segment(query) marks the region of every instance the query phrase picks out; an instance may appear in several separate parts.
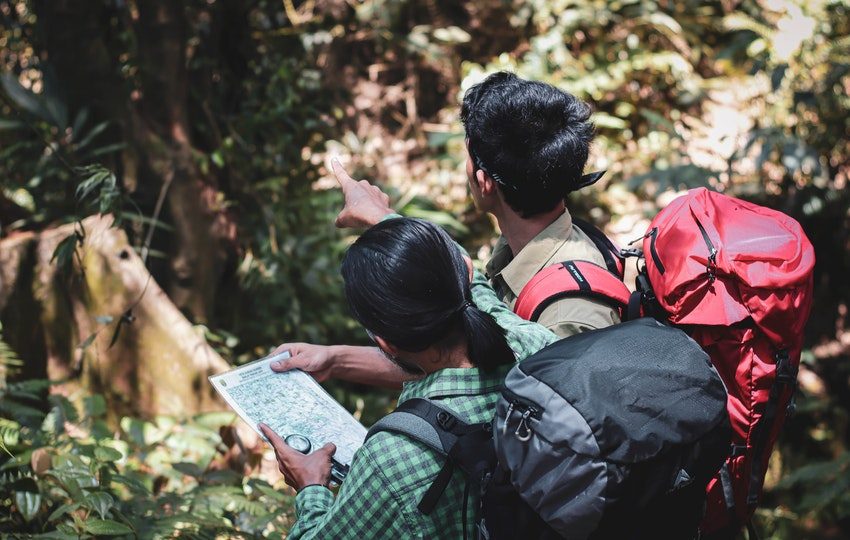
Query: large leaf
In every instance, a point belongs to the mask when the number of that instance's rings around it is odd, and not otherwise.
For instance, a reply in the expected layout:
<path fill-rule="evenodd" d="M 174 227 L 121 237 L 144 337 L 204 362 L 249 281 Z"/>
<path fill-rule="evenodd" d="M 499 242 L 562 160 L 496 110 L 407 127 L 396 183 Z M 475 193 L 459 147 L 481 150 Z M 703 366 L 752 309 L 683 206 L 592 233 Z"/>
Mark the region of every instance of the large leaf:
<path fill-rule="evenodd" d="M 45 104 L 43 98 L 23 87 L 15 76 L 10 73 L 4 73 L 0 78 L 0 84 L 5 92 L 14 103 L 23 110 L 45 121 L 52 122 L 52 116 Z"/>
<path fill-rule="evenodd" d="M 109 493 L 103 492 L 93 492 L 88 494 L 82 502 L 83 505 L 96 511 L 100 515 L 101 519 L 105 519 L 110 509 L 115 506 L 115 500 Z"/>
<path fill-rule="evenodd" d="M 69 513 L 73 512 L 78 509 L 81 505 L 81 503 L 69 503 L 60 506 L 55 510 L 48 516 L 48 521 L 53 521 L 60 518 Z"/>
<path fill-rule="evenodd" d="M 38 513 L 42 500 L 41 493 L 29 491 L 19 491 L 15 493 L 15 503 L 19 513 L 23 516 L 26 521 L 31 521 Z"/>
<path fill-rule="evenodd" d="M 100 446 L 95 449 L 94 454 L 96 458 L 102 461 L 110 462 L 115 461 L 122 459 L 123 455 L 119 451 L 112 448 Z"/>
<path fill-rule="evenodd" d="M 202 476 L 204 472 L 199 466 L 194 463 L 186 462 L 179 462 L 172 465 L 174 469 L 182 473 L 196 478 Z"/>
<path fill-rule="evenodd" d="M 90 519 L 85 522 L 83 526 L 85 531 L 95 535 L 113 536 L 117 535 L 132 534 L 133 530 L 128 526 L 113 520 L 105 519 Z"/>

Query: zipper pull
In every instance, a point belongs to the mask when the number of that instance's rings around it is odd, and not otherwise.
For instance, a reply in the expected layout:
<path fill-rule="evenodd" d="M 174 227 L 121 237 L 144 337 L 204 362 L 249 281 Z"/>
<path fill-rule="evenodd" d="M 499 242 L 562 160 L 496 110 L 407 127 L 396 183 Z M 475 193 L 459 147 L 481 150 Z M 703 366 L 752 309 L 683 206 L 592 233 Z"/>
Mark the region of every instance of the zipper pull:
<path fill-rule="evenodd" d="M 513 402 L 509 402 L 509 406 L 506 413 L 504 423 L 502 427 L 502 436 L 506 435 L 507 427 L 512 413 L 514 409 L 514 404 Z"/>
<path fill-rule="evenodd" d="M 533 409 L 529 408 L 523 412 L 520 422 L 514 434 L 518 440 L 524 442 L 529 440 L 532 436 L 533 432 L 528 421 L 533 413 Z"/>
<path fill-rule="evenodd" d="M 714 282 L 716 278 L 716 258 L 718 251 L 711 240 L 706 230 L 697 219 L 696 223 L 701 234 L 709 254 L 707 259 L 706 270 L 710 283 Z"/>

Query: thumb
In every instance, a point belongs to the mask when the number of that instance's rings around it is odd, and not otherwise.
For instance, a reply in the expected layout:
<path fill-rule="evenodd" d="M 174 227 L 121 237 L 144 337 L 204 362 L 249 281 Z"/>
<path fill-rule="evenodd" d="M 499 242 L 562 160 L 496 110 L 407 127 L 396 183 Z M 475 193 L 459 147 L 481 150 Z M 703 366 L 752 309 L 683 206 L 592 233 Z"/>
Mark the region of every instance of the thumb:
<path fill-rule="evenodd" d="M 317 451 L 322 453 L 327 454 L 328 458 L 332 457 L 335 453 L 337 448 L 336 447 L 333 443 L 327 443 Z"/>
<path fill-rule="evenodd" d="M 303 369 L 309 361 L 299 354 L 295 356 L 277 361 L 270 364 L 272 371 L 277 372 L 284 372 L 296 369 Z"/>

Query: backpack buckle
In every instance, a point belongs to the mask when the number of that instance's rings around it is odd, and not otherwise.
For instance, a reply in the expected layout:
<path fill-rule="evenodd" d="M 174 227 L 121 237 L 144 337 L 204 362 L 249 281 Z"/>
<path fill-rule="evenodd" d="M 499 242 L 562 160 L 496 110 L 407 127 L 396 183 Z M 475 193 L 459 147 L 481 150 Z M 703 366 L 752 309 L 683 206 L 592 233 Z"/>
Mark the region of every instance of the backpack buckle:
<path fill-rule="evenodd" d="M 619 250 L 619 255 L 624 258 L 635 257 L 641 257 L 643 254 L 642 250 L 638 248 L 623 248 Z"/>
<path fill-rule="evenodd" d="M 797 370 L 792 367 L 790 363 L 789 353 L 787 349 L 781 349 L 775 354 L 776 376 L 776 383 L 784 385 L 791 385 L 795 384 L 797 377 Z"/>
<path fill-rule="evenodd" d="M 439 411 L 436 416 L 437 424 L 446 431 L 451 431 L 455 426 L 457 422 L 455 417 L 445 411 Z"/>

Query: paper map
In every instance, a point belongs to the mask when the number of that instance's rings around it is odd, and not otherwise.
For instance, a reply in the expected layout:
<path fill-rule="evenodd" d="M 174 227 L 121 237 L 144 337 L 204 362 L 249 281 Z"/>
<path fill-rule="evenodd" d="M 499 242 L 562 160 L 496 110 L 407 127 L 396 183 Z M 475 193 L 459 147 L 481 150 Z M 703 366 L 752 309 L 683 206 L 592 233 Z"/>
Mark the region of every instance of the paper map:
<path fill-rule="evenodd" d="M 330 441 L 338 447 L 333 459 L 344 465 L 349 465 L 356 450 L 363 444 L 367 431 L 351 414 L 336 401 L 309 375 L 299 370 L 277 373 L 271 370 L 269 363 L 289 357 L 288 352 L 255 361 L 227 372 L 209 377 L 210 382 L 237 414 L 262 436 L 258 428 L 260 422 L 265 423 L 284 439 L 291 434 L 298 434 L 308 438 L 314 451 Z"/>

